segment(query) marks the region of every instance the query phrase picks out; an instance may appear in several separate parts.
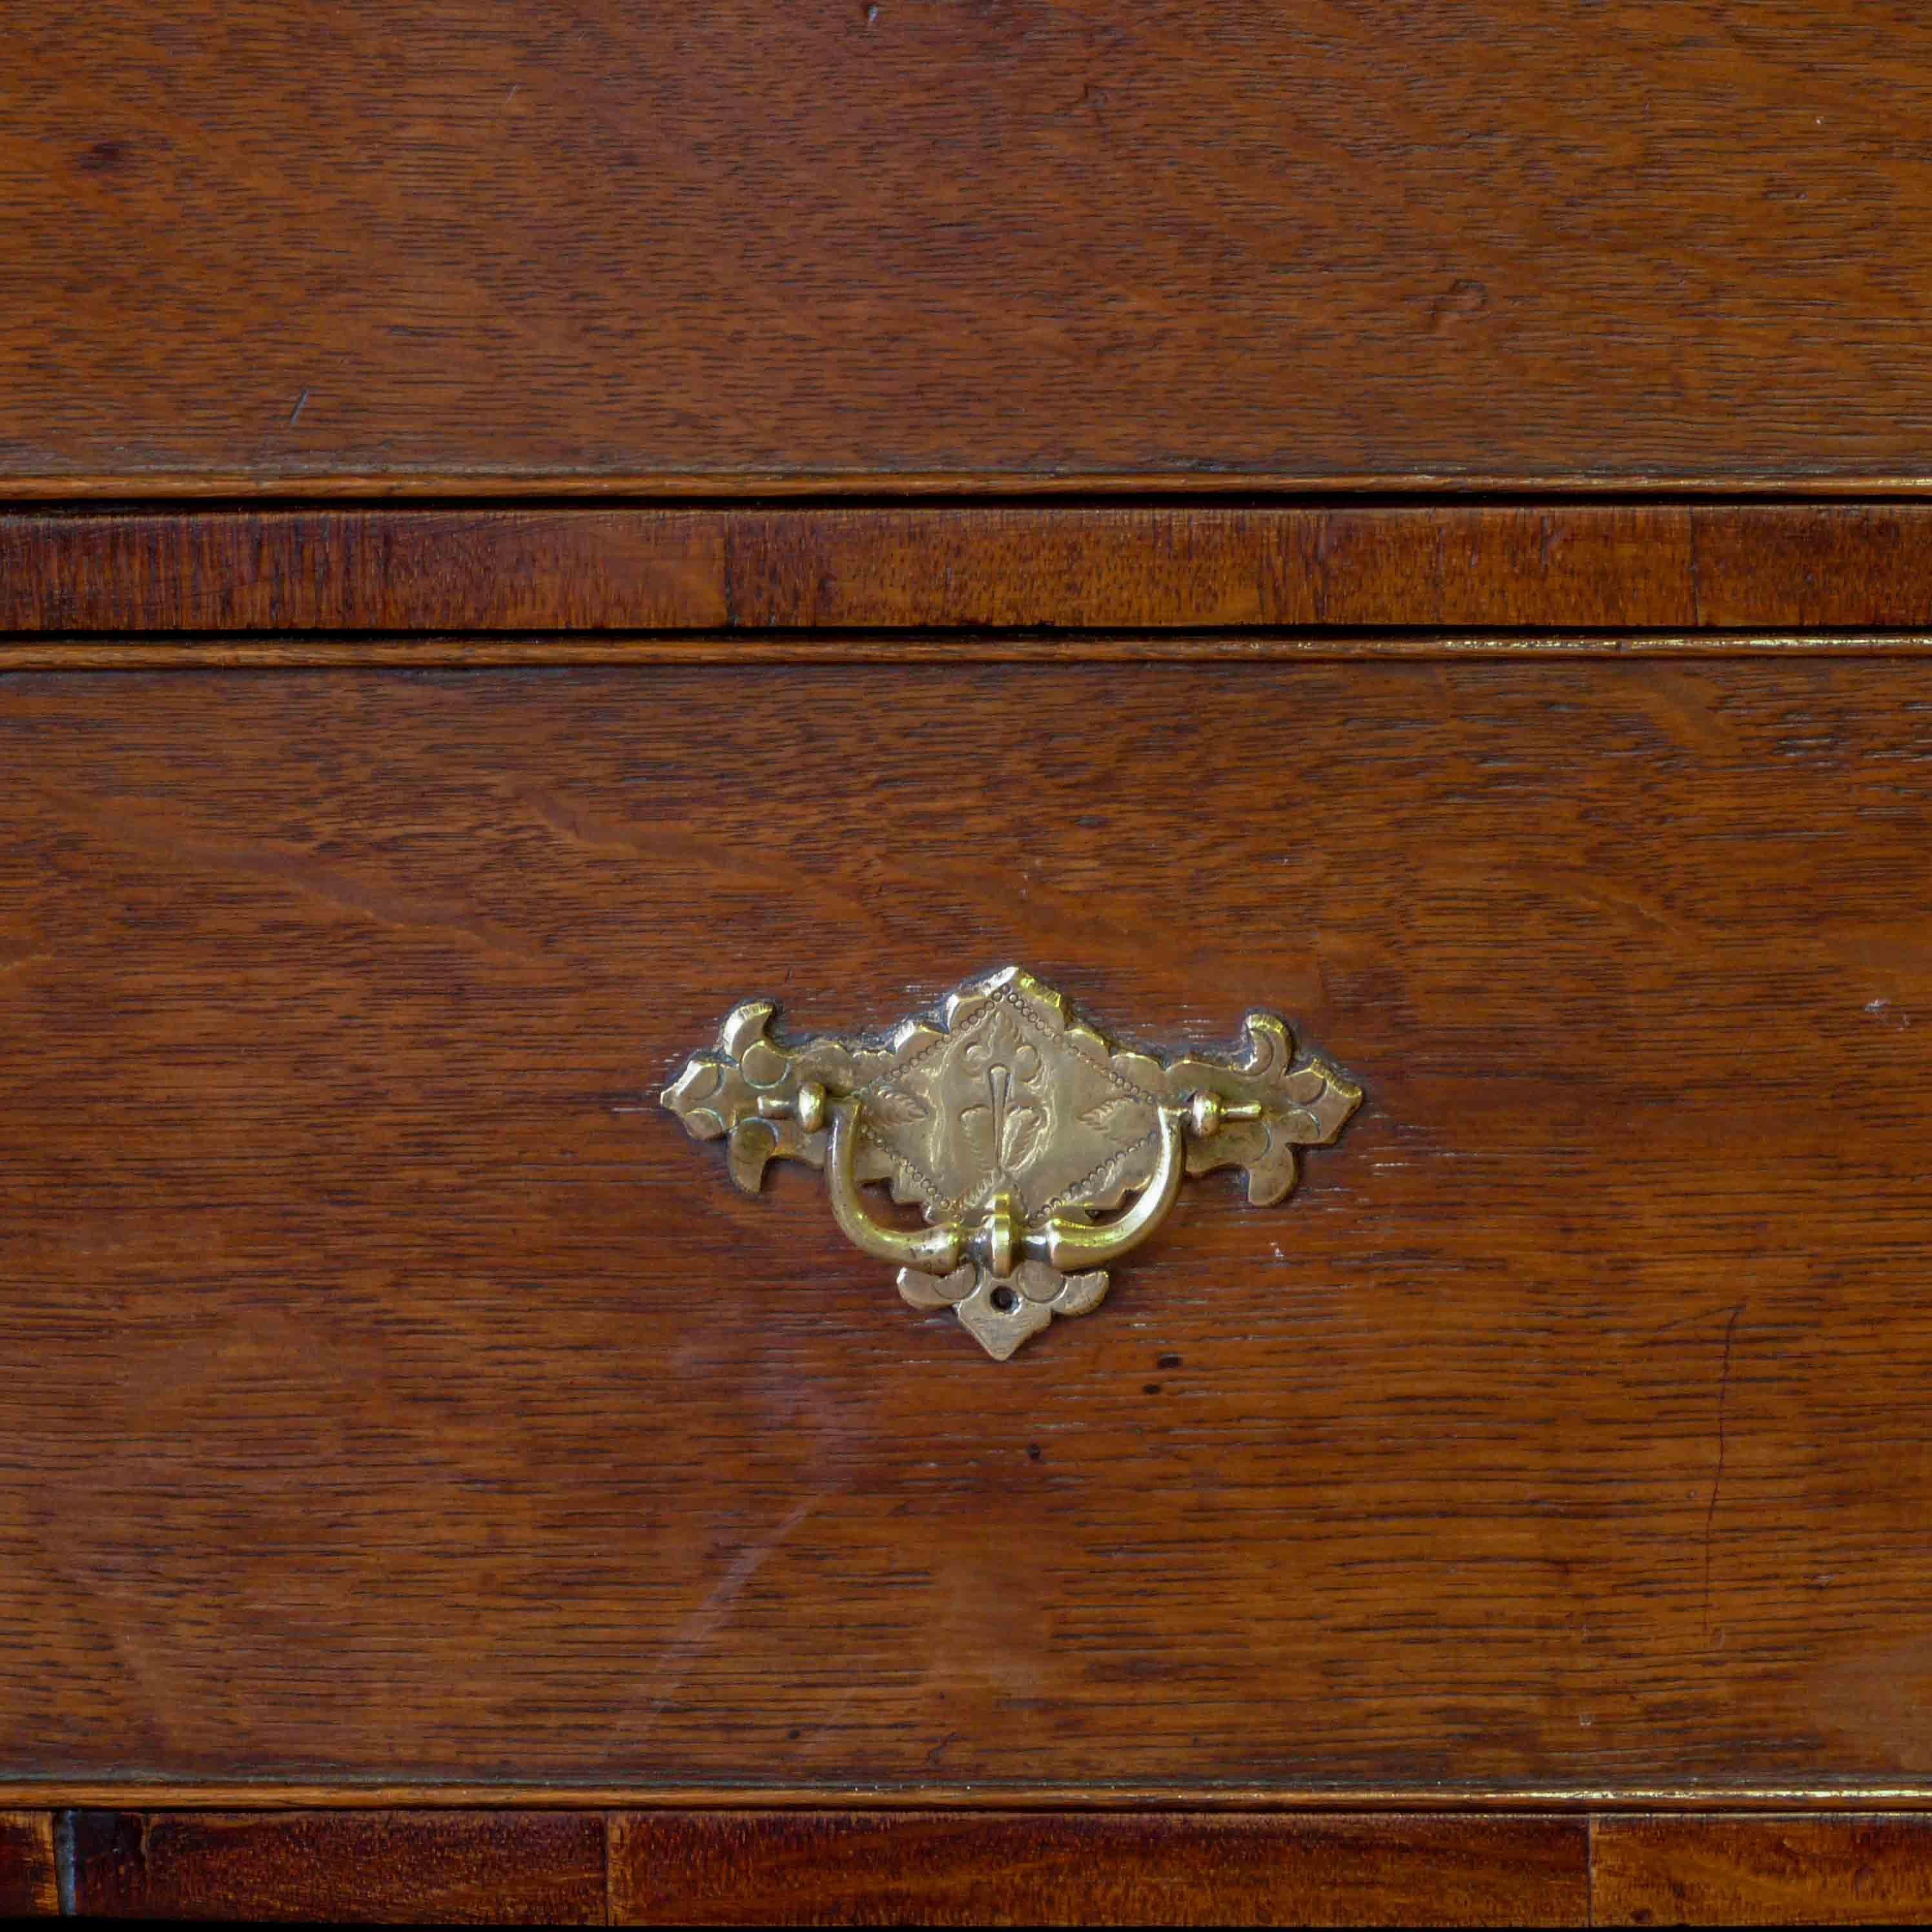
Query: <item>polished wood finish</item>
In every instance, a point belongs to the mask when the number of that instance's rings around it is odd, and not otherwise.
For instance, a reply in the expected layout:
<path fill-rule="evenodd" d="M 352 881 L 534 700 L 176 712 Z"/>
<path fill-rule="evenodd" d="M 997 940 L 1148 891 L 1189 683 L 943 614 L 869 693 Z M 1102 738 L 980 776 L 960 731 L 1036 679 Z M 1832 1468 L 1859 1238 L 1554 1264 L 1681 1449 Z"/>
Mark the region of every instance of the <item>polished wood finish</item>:
<path fill-rule="evenodd" d="M 1754 1817 L 1648 1816 L 1598 1819 L 1592 1826 L 1594 1922 L 1606 1925 L 1868 1924 L 1932 1923 L 1932 1816 L 1820 1815 Z"/>
<path fill-rule="evenodd" d="M 636 1814 L 614 1819 L 610 1842 L 610 1922 L 620 1924 L 1586 1924 L 1588 1921 L 1587 1825 L 1582 1819 L 1400 1816 L 1345 1818 L 858 1813 L 854 1812 Z"/>
<path fill-rule="evenodd" d="M 1932 1366 L 1922 1096 L 1932 1078 L 1932 988 L 1924 941 L 1932 694 L 1912 662 L 1792 662 L 1194 665 L 839 668 L 13 676 L 0 686 L 8 826 L 0 868 L 0 1244 L 10 1372 L 0 1384 L 0 1732 L 14 1780 L 158 1778 L 178 1786 L 512 1782 L 610 1792 L 1335 1796 L 1928 1789 L 1915 1608 L 1932 1599 L 1920 1391 Z M 655 1090 L 736 998 L 769 990 L 801 1030 L 878 1024 L 1010 957 L 1131 1036 L 1222 1042 L 1251 1004 L 1276 1004 L 1367 1088 L 1364 1112 L 1277 1210 L 1198 1182 L 1098 1311 L 998 1366 L 844 1247 L 814 1174 L 783 1170 L 750 1198 L 655 1105 Z"/>
<path fill-rule="evenodd" d="M 1384 1812 L 1258 1813 L 670 1810 L 625 1812 L 336 1808 L 326 1811 L 88 1811 L 0 1816 L 0 1905 L 11 1913 L 48 1916 L 58 1910 L 52 1852 L 58 1828 L 72 1870 L 68 1911 L 88 1916 L 583 1923 L 1346 1923 L 1684 1924 L 1932 1923 L 1932 1814 L 1814 1810 L 1802 1814 Z"/>
<path fill-rule="evenodd" d="M 45 1813 L 0 1812 L 0 1914 L 16 1916 L 50 1916 L 59 1910 L 54 1862 L 51 1818 Z"/>
<path fill-rule="evenodd" d="M 731 517 L 730 598 L 734 623 L 748 626 L 1280 626 L 1310 628 L 1630 630 L 1912 628 L 1932 624 L 1932 505 L 1572 505 L 960 508 L 746 513 Z"/>
<path fill-rule="evenodd" d="M 591 1923 L 1352 1923 L 1702 1924 L 1932 1923 L 1932 1818 L 1922 1814 L 1118 1814 L 695 1810 L 620 1813 L 337 1810 L 325 1812 L 74 1812 L 61 1821 L 73 1869 L 69 1911 L 88 1916 Z M 0 1821 L 0 1905 L 20 1915 L 54 1913 L 53 1818 L 42 1814 Z"/>
<path fill-rule="evenodd" d="M 0 632 L 101 633 L 472 632 L 1288 627 L 1297 631 L 1525 629 L 1556 644 L 1579 632 L 1864 632 L 1932 628 L 1932 504 L 1272 507 L 941 506 L 848 508 L 299 510 L 0 515 Z"/>
<path fill-rule="evenodd" d="M 738 518 L 730 511 L 305 511 L 0 515 L 0 632 L 365 632 L 716 629 L 732 618 L 730 544 Z"/>
<path fill-rule="evenodd" d="M 599 1814 L 503 1810 L 489 1812 L 313 1811 L 275 1814 L 81 1812 L 68 1814 L 73 1862 L 72 1911 L 80 1917 L 378 1923 L 603 1924 L 607 1919 L 604 1821 Z"/>
<path fill-rule="evenodd" d="M 8 182 L 7 298 L 0 326 L 0 487 L 14 496 L 188 492 L 1098 484 L 1204 488 L 1430 483 L 1874 488 L 1926 482 L 1932 187 L 1916 158 L 1932 125 L 1932 16 L 1907 0 L 1620 0 L 1584 8 L 1520 0 L 1348 9 L 1230 0 L 1213 11 L 1030 0 L 1024 4 L 645 7 L 592 0 L 568 18 L 476 0 L 374 0 L 347 13 L 182 0 L 164 10 L 16 0 L 8 19 L 17 86 L 0 128 L 0 178 Z"/>
<path fill-rule="evenodd" d="M 478 0 L 66 7 L 9 10 L 0 434 L 0 1912 L 592 1922 L 1858 1922 L 1932 1918 L 1929 1312 L 1932 651 L 1932 11 L 1892 0 L 1095 7 L 1086 0 L 514 8 Z M 1125 1034 L 1223 1044 L 1247 1006 L 1276 1004 L 1368 1088 L 1366 1108 L 1280 1210 L 1198 1184 L 1098 1311 L 998 1367 L 844 1248 L 808 1173 L 742 1198 L 652 1100 L 734 998 L 770 991 L 799 1029 L 878 1024 L 1002 959 L 1023 960 Z"/>

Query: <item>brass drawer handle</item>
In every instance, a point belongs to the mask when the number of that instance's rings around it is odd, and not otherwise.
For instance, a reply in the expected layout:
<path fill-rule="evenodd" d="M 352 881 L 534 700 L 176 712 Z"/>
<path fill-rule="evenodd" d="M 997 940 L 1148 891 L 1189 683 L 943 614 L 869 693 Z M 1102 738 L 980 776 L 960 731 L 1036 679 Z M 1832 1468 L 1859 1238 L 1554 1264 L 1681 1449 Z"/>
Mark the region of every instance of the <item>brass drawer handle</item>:
<path fill-rule="evenodd" d="M 1298 1147 L 1331 1144 L 1361 1100 L 1360 1088 L 1318 1058 L 1295 1061 L 1293 1035 L 1274 1014 L 1250 1012 L 1246 1052 L 1237 1060 L 1187 1053 L 1168 1059 L 1116 1045 L 1073 1016 L 1061 994 L 1016 966 L 962 984 L 935 1012 L 906 1020 L 883 1040 L 782 1041 L 770 1037 L 773 1003 L 747 1002 L 727 1016 L 716 1049 L 693 1055 L 661 1098 L 697 1139 L 727 1138 L 729 1171 L 740 1186 L 756 1192 L 770 1159 L 792 1157 L 824 1168 L 834 1219 L 854 1246 L 898 1268 L 901 1295 L 916 1307 L 950 1306 L 990 1354 L 1003 1360 L 1057 1315 L 1085 1314 L 1104 1298 L 1109 1266 L 1155 1232 L 1177 1196 L 1183 1175 L 1232 1165 L 1246 1171 L 1252 1204 L 1279 1202 L 1295 1184 Z M 864 1205 L 862 1184 L 880 1180 L 926 1211 L 928 1227 L 902 1230 L 880 1222 Z"/>
<path fill-rule="evenodd" d="M 853 1170 L 860 1114 L 859 1102 L 848 1097 L 830 1102 L 832 1118 L 826 1160 L 827 1188 L 836 1220 L 860 1251 L 903 1268 L 938 1274 L 951 1273 L 969 1256 L 997 1281 L 1010 1281 L 1022 1260 L 1040 1261 L 1058 1272 L 1111 1262 L 1124 1256 L 1158 1226 L 1178 1192 L 1184 1168 L 1182 1110 L 1164 1106 L 1159 1109 L 1160 1155 L 1154 1171 L 1132 1208 L 1106 1226 L 1054 1214 L 1036 1223 L 1028 1222 L 1012 1189 L 994 1187 L 978 1211 L 976 1222 L 950 1221 L 920 1234 L 905 1233 L 880 1226 L 866 1213 Z"/>

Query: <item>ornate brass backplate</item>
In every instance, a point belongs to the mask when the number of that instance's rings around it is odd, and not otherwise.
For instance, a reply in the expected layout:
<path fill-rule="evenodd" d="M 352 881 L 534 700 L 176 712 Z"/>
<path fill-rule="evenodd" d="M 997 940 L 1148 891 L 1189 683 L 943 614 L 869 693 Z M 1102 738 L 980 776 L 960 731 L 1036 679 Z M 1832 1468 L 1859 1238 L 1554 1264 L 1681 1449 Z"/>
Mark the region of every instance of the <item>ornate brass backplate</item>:
<path fill-rule="evenodd" d="M 1295 1185 L 1298 1147 L 1332 1143 L 1362 1098 L 1360 1088 L 1318 1058 L 1295 1059 L 1294 1037 L 1282 1019 L 1262 1011 L 1247 1015 L 1246 1051 L 1228 1060 L 1190 1052 L 1168 1060 L 1115 1044 L 1072 1015 L 1063 995 L 1017 967 L 1006 967 L 959 986 L 938 1012 L 905 1020 L 884 1039 L 775 1040 L 768 1032 L 776 1006 L 763 1000 L 738 1006 L 724 1022 L 716 1049 L 694 1054 L 661 1098 L 697 1139 L 727 1138 L 729 1170 L 741 1188 L 757 1192 L 767 1160 L 793 1157 L 825 1168 L 834 1218 L 860 1250 L 897 1266 L 901 1295 L 918 1308 L 950 1307 L 991 1355 L 1002 1360 L 1055 1316 L 1088 1313 L 1106 1294 L 1109 1264 L 1153 1232 L 1172 1204 L 1184 1176 L 1232 1165 L 1245 1170 L 1251 1204 L 1280 1202 Z M 874 1220 L 860 1191 L 869 1181 L 889 1182 L 893 1200 L 919 1204 L 929 1226 L 902 1230 Z"/>

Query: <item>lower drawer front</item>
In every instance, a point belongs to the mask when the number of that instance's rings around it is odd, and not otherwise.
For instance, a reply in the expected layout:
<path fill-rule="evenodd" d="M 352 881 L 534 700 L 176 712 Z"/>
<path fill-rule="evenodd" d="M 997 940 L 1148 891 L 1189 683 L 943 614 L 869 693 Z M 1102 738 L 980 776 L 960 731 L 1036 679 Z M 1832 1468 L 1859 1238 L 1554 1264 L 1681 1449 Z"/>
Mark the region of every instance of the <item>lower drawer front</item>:
<path fill-rule="evenodd" d="M 1932 1046 L 1932 676 L 1910 662 L 1778 661 L 141 674 L 8 677 L 0 703 L 0 1781 L 548 1783 L 622 1792 L 1527 1792 L 1913 1786 L 1931 1769 L 1932 1186 L 1924 1154 Z M 992 1360 L 945 1310 L 918 1311 L 836 1232 L 818 1174 L 779 1162 L 752 1197 L 656 1100 L 735 1000 L 769 994 L 799 1033 L 874 1030 L 1012 960 L 1130 1039 L 1226 1048 L 1249 1009 L 1271 1006 L 1364 1086 L 1362 1108 L 1283 1205 L 1252 1208 L 1226 1174 L 1196 1180 L 1098 1310 Z"/>

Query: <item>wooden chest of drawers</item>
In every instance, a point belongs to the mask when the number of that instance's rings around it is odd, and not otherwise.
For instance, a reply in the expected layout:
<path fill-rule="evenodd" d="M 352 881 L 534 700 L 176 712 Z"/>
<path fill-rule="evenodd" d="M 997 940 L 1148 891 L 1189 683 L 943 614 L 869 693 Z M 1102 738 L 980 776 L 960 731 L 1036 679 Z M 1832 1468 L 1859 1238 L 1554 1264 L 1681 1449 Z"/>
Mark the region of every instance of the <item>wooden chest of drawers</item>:
<path fill-rule="evenodd" d="M 0 394 L 0 1904 L 80 1913 L 592 1919 L 1652 1922 L 1932 1913 L 1929 1428 L 1932 532 L 1924 322 L 1932 32 L 1916 8 L 1810 4 L 1179 10 L 1040 4 L 515 12 L 470 0 L 410 0 L 326 26 L 308 9 L 28 9 L 0 166 L 12 197 Z"/>

